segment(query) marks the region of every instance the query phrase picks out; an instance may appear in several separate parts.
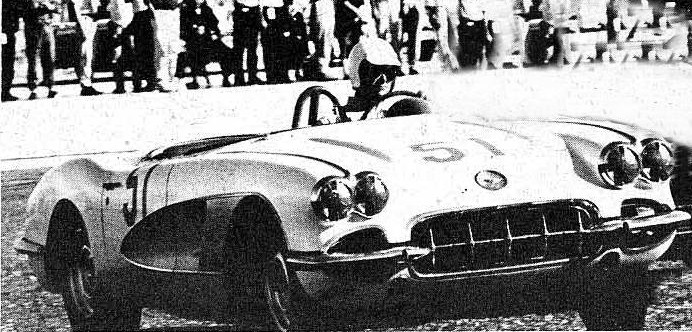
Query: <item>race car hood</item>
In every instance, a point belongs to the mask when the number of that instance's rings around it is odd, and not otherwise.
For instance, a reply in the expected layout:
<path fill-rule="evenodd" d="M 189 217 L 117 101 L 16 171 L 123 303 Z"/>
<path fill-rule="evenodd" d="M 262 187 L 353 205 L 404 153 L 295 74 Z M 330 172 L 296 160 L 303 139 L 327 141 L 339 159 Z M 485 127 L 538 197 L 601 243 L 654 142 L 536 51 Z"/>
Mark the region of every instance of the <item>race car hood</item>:
<path fill-rule="evenodd" d="M 652 196 L 663 203 L 671 200 L 666 190 L 652 190 L 639 184 L 622 190 L 612 190 L 603 183 L 597 170 L 603 148 L 613 142 L 636 143 L 640 138 L 627 132 L 596 123 L 578 123 L 574 121 L 537 121 L 533 120 L 484 122 L 458 120 L 431 115 L 421 115 L 315 127 L 281 133 L 228 146 L 222 152 L 249 151 L 298 155 L 322 160 L 343 168 L 348 178 L 362 171 L 372 171 L 381 175 L 391 192 L 391 201 L 401 198 L 402 209 L 413 213 L 438 209 L 488 206 L 559 199 L 580 198 L 593 201 L 606 200 L 603 211 L 607 214 L 618 215 L 624 198 Z M 495 171 L 507 179 L 506 189 L 490 190 L 482 188 L 476 177 L 481 171 Z"/>

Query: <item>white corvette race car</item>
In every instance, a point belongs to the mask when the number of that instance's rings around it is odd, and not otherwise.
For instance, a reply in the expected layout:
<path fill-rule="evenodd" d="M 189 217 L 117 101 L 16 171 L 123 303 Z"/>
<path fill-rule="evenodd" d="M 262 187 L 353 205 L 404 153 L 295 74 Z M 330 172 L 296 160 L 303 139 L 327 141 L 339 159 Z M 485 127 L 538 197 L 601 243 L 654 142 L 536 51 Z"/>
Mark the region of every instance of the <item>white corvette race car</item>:
<path fill-rule="evenodd" d="M 129 329 L 139 327 L 142 307 L 159 307 L 192 317 L 257 318 L 276 331 L 297 328 L 305 314 L 320 306 L 382 305 L 404 301 L 419 301 L 418 291 L 443 297 L 474 290 L 468 284 L 527 282 L 548 276 L 561 282 L 588 328 L 600 329 L 642 328 L 647 302 L 645 276 L 647 266 L 667 252 L 676 238 L 677 230 L 690 221 L 690 214 L 677 207 L 668 184 L 674 164 L 672 146 L 657 134 L 614 123 L 569 119 L 545 121 L 529 120 L 488 122 L 452 120 L 431 114 L 392 116 L 421 113 L 421 102 L 401 93 L 386 94 L 382 100 L 402 98 L 382 113 L 365 111 L 361 119 L 383 113 L 385 118 L 346 122 L 350 115 L 337 105 L 335 124 L 323 125 L 317 114 L 320 94 L 336 99 L 322 88 L 310 88 L 299 99 L 293 129 L 276 133 L 208 138 L 157 149 L 132 164 L 100 165 L 89 159 L 76 159 L 48 171 L 39 182 L 28 202 L 26 228 L 15 248 L 29 257 L 34 273 L 46 288 L 62 295 L 73 329 Z M 310 103 L 310 112 L 304 115 L 302 105 Z"/>

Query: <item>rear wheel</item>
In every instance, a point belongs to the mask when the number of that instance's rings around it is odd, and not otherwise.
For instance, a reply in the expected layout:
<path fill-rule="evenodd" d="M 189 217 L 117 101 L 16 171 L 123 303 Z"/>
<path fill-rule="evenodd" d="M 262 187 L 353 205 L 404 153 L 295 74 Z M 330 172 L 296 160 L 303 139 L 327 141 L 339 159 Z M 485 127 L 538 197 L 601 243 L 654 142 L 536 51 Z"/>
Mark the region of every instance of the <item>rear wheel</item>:
<path fill-rule="evenodd" d="M 54 236 L 49 243 L 49 252 L 55 254 L 56 266 L 58 270 L 56 277 L 62 294 L 64 304 L 72 329 L 76 331 L 121 330 L 134 330 L 139 329 L 141 318 L 141 308 L 111 297 L 106 293 L 100 291 L 96 281 L 93 260 L 87 235 L 80 217 L 76 212 L 68 212 L 65 216 L 72 217 L 69 221 L 60 223 L 60 229 L 55 231 Z"/>

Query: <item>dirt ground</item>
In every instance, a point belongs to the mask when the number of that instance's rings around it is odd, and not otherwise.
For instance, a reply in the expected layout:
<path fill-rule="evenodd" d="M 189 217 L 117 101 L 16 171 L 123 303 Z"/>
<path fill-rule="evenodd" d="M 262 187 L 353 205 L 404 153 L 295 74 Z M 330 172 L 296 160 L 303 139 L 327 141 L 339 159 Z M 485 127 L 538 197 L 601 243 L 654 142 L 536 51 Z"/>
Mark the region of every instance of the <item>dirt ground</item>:
<path fill-rule="evenodd" d="M 20 233 L 26 201 L 37 180 L 47 169 L 33 169 L 2 172 L 2 278 L 1 331 L 69 331 L 69 323 L 62 305 L 61 296 L 49 293 L 40 289 L 36 279 L 32 276 L 24 256 L 16 254 L 12 247 Z M 453 318 L 455 309 L 447 307 L 418 307 L 414 308 L 406 307 L 374 313 L 363 313 L 355 312 L 345 315 L 337 313 L 343 321 L 337 329 L 382 331 L 393 330 L 413 330 L 417 331 L 440 330 L 456 331 L 467 330 L 583 330 L 584 327 L 576 311 L 558 311 L 553 313 L 487 318 Z M 647 309 L 646 330 L 692 330 L 692 271 L 679 262 L 661 262 L 651 269 L 660 280 L 655 293 L 655 302 Z M 142 329 L 175 331 L 188 330 L 237 330 L 242 328 L 227 324 L 186 320 L 151 309 L 144 309 Z M 371 316 L 367 324 L 360 320 L 361 315 Z"/>

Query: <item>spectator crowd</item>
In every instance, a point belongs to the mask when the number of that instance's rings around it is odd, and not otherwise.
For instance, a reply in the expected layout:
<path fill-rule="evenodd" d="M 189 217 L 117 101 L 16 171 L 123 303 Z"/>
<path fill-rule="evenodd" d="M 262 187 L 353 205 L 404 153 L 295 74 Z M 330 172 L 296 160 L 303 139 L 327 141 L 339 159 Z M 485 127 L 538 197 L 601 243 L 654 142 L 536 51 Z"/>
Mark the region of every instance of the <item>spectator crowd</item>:
<path fill-rule="evenodd" d="M 444 70 L 453 71 L 466 69 L 515 67 L 525 64 L 563 63 L 571 61 L 565 54 L 571 49 L 567 36 L 576 31 L 603 31 L 608 38 L 602 47 L 597 46 L 596 60 L 607 60 L 610 45 L 631 39 L 637 29 L 646 28 L 666 29 L 671 27 L 669 8 L 684 19 L 673 22 L 685 27 L 686 40 L 692 37 L 692 0 L 679 0 L 668 3 L 658 0 L 232 0 L 3 0 L 2 5 L 2 101 L 16 100 L 11 91 L 15 73 L 17 34 L 23 20 L 29 99 L 37 98 L 37 86 L 46 86 L 48 99 L 54 97 L 54 71 L 58 68 L 73 68 L 81 87 L 81 95 L 88 96 L 103 94 L 92 86 L 94 71 L 112 71 L 116 94 L 126 92 L 127 71 L 131 73 L 132 92 L 172 91 L 176 79 L 189 76 L 188 89 L 210 86 L 207 64 L 217 63 L 224 87 L 258 84 L 286 83 L 298 80 L 341 80 L 346 74 L 343 64 L 355 44 L 364 36 L 386 40 L 400 57 L 403 74 L 417 74 L 416 61 L 426 61 L 436 54 Z M 42 70 L 42 80 L 37 82 L 37 59 Z M 681 55 L 688 56 L 691 42 L 685 40 L 688 49 Z M 264 77 L 258 73 L 263 66 Z"/>

